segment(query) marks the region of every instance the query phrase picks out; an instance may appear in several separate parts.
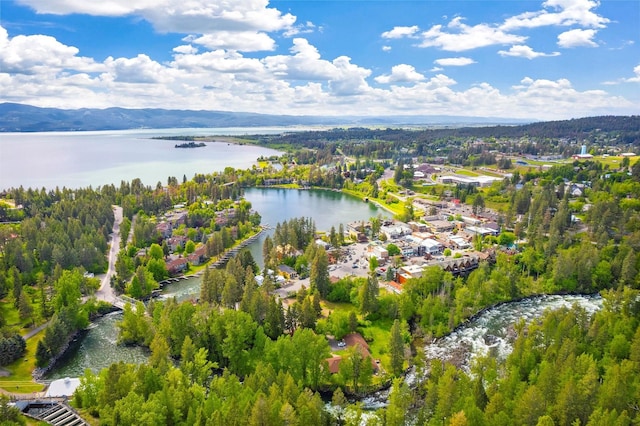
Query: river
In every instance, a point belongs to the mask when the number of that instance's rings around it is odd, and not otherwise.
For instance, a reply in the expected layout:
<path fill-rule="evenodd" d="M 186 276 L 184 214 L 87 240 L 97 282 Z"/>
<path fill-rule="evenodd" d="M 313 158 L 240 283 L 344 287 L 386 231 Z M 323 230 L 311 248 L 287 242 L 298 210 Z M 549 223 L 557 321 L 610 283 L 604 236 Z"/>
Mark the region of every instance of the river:
<path fill-rule="evenodd" d="M 157 136 L 191 135 L 195 136 L 216 135 L 240 136 L 250 134 L 278 134 L 283 132 L 306 130 L 302 128 L 282 128 L 226 128 L 204 129 L 154 129 L 114 131 L 18 133 L 0 133 L 0 191 L 14 187 L 53 189 L 57 187 L 76 188 L 112 184 L 119 185 L 122 180 L 129 181 L 139 177 L 145 185 L 155 186 L 158 181 L 166 184 L 168 176 L 175 176 L 181 181 L 184 175 L 189 179 L 195 175 L 223 171 L 225 167 L 243 169 L 250 168 L 260 156 L 280 155 L 279 151 L 253 145 L 241 145 L 218 142 L 207 143 L 205 147 L 189 149 L 174 149 L 176 141 L 152 139 Z"/>
<path fill-rule="evenodd" d="M 437 339 L 424 347 L 426 359 L 438 359 L 451 362 L 460 367 L 464 371 L 469 373 L 474 358 L 487 354 L 503 361 L 512 352 L 515 335 L 513 326 L 521 319 L 528 323 L 542 316 L 546 311 L 577 305 L 585 309 L 588 314 L 592 314 L 602 308 L 602 298 L 598 295 L 544 295 L 501 304 L 484 311 L 443 338 Z M 375 409 L 387 406 L 389 390 L 385 389 L 363 398 L 362 403 L 368 409 Z M 409 385 L 414 385 L 422 378 L 412 368 L 406 378 Z"/>

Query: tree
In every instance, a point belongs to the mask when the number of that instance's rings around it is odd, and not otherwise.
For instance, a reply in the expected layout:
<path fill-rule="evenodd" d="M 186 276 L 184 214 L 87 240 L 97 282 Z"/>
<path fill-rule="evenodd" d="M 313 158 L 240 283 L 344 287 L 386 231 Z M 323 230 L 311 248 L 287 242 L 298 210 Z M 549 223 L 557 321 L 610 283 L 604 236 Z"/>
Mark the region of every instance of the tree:
<path fill-rule="evenodd" d="M 476 215 L 480 214 L 484 211 L 485 207 L 485 201 L 481 194 L 477 194 L 474 199 L 472 206 L 472 210 L 474 215 Z"/>
<path fill-rule="evenodd" d="M 335 226 L 331 226 L 329 239 L 331 244 L 334 248 L 339 246 L 338 237 L 337 233 L 336 232 Z"/>
<path fill-rule="evenodd" d="M 402 334 L 402 328 L 399 320 L 397 318 L 392 325 L 389 346 L 389 352 L 391 360 L 391 368 L 392 372 L 395 376 L 399 376 L 403 370 L 405 356 L 404 345 L 404 340 Z"/>
<path fill-rule="evenodd" d="M 391 243 L 389 244 L 388 244 L 386 248 L 390 257 L 392 256 L 396 256 L 401 254 L 401 250 L 400 249 L 396 244 Z"/>
<path fill-rule="evenodd" d="M 188 240 L 185 246 L 185 252 L 186 254 L 190 254 L 194 252 L 195 250 L 195 244 L 192 240 Z"/>
<path fill-rule="evenodd" d="M 317 290 L 323 298 L 326 297 L 329 292 L 330 281 L 328 269 L 328 257 L 324 247 L 318 247 L 316 251 L 311 265 L 310 278 L 310 286 L 312 292 Z"/>
<path fill-rule="evenodd" d="M 159 244 L 155 243 L 151 245 L 149 249 L 148 254 L 152 259 L 154 259 L 158 260 L 163 258 L 164 256 L 164 252 L 162 248 Z"/>
<path fill-rule="evenodd" d="M 359 292 L 358 300 L 361 314 L 366 315 L 376 312 L 378 305 L 378 300 L 379 286 L 377 277 L 375 273 L 369 273 L 366 281 L 361 286 Z"/>
<path fill-rule="evenodd" d="M 409 388 L 402 378 L 394 379 L 389 396 L 389 403 L 386 409 L 385 425 L 390 426 L 402 426 L 406 424 L 407 415 L 409 410 L 409 405 L 411 401 L 411 393 Z"/>
<path fill-rule="evenodd" d="M 28 299 L 27 295 L 23 292 L 21 292 L 20 296 L 18 310 L 19 308 L 19 316 L 22 321 L 29 319 L 31 324 L 33 324 L 33 319 L 32 315 L 33 313 L 33 309 Z"/>

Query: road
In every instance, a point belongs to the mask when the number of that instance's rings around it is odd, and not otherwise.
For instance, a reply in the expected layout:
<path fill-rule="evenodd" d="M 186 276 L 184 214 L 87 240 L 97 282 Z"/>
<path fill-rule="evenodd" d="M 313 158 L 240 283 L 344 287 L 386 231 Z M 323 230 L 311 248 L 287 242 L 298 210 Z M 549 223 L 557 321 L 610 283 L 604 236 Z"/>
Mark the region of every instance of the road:
<path fill-rule="evenodd" d="M 101 287 L 95 292 L 95 297 L 99 300 L 105 301 L 112 304 L 116 301 L 116 295 L 110 283 L 111 281 L 111 277 L 115 275 L 115 264 L 118 253 L 120 249 L 120 226 L 123 220 L 123 211 L 122 207 L 113 205 L 114 217 L 114 221 L 113 230 L 110 236 L 110 247 L 108 257 L 109 266 L 107 272 L 98 277 L 101 279 Z"/>

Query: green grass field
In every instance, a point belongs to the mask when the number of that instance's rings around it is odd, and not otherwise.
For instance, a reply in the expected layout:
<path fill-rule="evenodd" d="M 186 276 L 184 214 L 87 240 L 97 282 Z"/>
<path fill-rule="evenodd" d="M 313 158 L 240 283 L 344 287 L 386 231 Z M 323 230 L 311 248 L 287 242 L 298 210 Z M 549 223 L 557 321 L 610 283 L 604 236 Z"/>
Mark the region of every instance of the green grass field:
<path fill-rule="evenodd" d="M 26 393 L 39 392 L 44 389 L 44 385 L 34 382 L 31 374 L 35 367 L 35 354 L 38 342 L 44 333 L 41 332 L 27 341 L 27 345 L 25 353 L 21 358 L 2 368 L 9 372 L 11 376 L 5 377 L 0 377 L 0 388 L 12 393 Z"/>

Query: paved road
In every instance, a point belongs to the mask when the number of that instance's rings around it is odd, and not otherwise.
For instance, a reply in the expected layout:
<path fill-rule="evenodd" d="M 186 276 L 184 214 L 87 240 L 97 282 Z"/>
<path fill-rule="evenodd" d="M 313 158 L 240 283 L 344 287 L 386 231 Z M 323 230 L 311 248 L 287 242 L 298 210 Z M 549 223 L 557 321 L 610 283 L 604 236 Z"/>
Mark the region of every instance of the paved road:
<path fill-rule="evenodd" d="M 116 300 L 116 296 L 110 283 L 111 277 L 115 275 L 115 264 L 118 253 L 120 249 L 120 226 L 123 220 L 123 209 L 119 206 L 113 206 L 114 218 L 113 232 L 110 236 L 110 248 L 108 256 L 109 266 L 106 274 L 102 274 L 99 278 L 101 279 L 101 285 L 95 294 L 97 299 L 113 304 Z"/>

